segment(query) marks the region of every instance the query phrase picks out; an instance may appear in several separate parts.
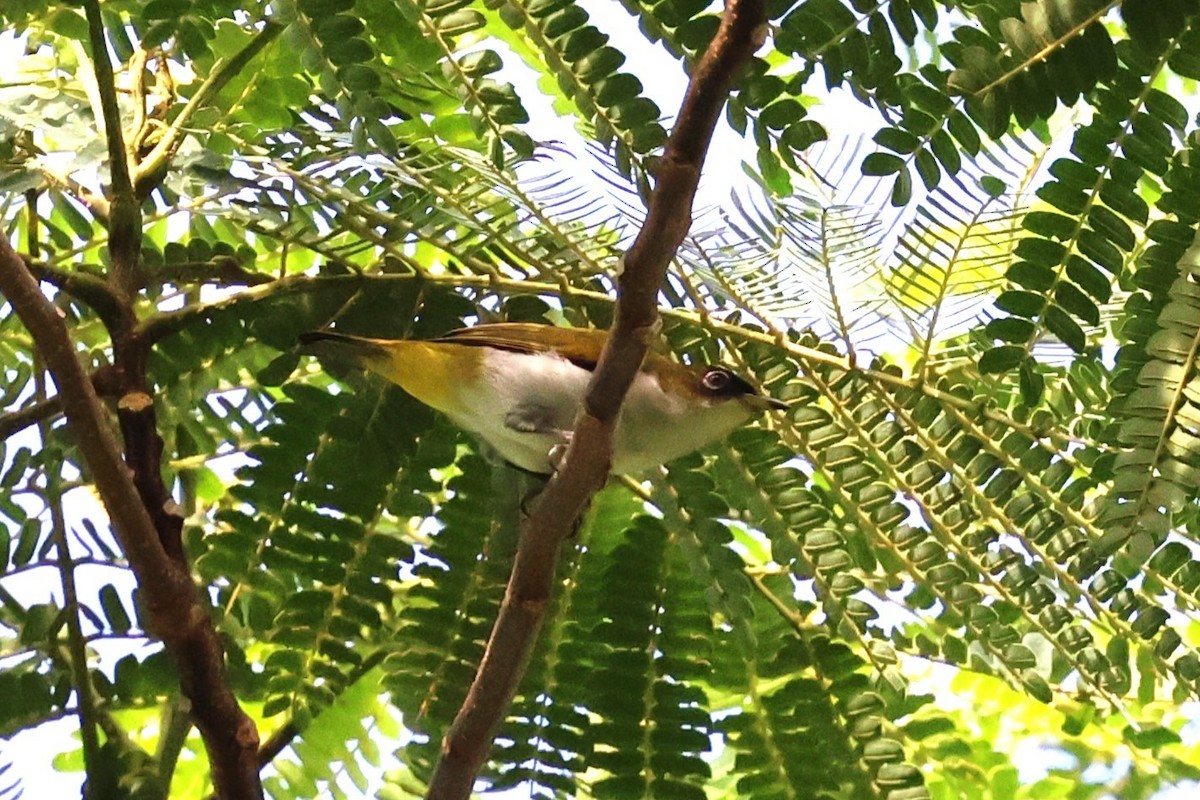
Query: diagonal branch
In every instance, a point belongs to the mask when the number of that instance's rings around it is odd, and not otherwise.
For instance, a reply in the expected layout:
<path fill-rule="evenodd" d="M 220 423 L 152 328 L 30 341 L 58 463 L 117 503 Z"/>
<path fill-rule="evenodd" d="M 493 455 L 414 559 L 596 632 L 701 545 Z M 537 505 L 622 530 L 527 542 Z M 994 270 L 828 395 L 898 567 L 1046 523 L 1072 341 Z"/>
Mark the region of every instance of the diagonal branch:
<path fill-rule="evenodd" d="M 186 564 L 171 557 L 163 545 L 151 515 L 123 458 L 97 393 L 79 361 L 65 325 L 5 237 L 0 237 L 0 291 L 30 332 L 55 383 L 73 435 L 99 491 L 123 551 L 135 573 L 151 627 L 174 658 L 180 672 L 183 693 L 190 698 L 210 759 L 214 783 L 223 798 L 257 798 L 262 796 L 257 759 L 258 734 L 253 723 L 240 708 L 228 685 L 223 649 L 206 605 L 201 599 Z"/>
<path fill-rule="evenodd" d="M 95 311 L 107 329 L 111 330 L 122 322 L 124 315 L 125 301 L 104 278 L 81 269 L 65 270 L 57 268 L 31 258 L 22 256 L 25 266 L 34 277 L 52 285 L 61 291 L 85 303 Z"/>
<path fill-rule="evenodd" d="M 207 77 L 165 130 L 153 149 L 133 170 L 133 181 L 137 197 L 146 197 L 158 184 L 167 170 L 186 132 L 186 128 L 194 113 L 201 108 L 233 78 L 244 70 L 248 63 L 284 30 L 285 26 L 268 20 L 253 38 L 239 51 L 227 60 L 219 59 Z"/>
<path fill-rule="evenodd" d="M 522 537 L 502 605 L 477 673 L 455 721 L 442 742 L 441 753 L 426 796 L 440 800 L 467 798 L 524 671 L 549 603 L 561 543 L 570 532 L 593 494 L 603 486 L 609 472 L 613 432 L 621 404 L 659 327 L 657 298 L 669 264 L 690 226 L 692 205 L 706 151 L 736 73 L 762 42 L 767 31 L 764 0 L 729 0 L 718 32 L 694 70 L 680 113 L 657 169 L 646 221 L 626 256 L 618 282 L 618 300 L 613 327 L 594 374 L 561 468 L 552 478 L 537 505 L 522 527 Z"/>

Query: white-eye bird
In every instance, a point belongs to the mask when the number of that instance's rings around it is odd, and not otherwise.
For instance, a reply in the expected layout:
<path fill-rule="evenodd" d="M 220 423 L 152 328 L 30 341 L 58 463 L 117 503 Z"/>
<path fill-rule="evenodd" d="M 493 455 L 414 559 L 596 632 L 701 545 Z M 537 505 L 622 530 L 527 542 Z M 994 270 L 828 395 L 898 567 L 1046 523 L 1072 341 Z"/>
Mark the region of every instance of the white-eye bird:
<path fill-rule="evenodd" d="M 550 452 L 567 443 L 588 384 L 607 337 L 607 331 L 523 323 L 493 323 L 456 330 L 434 340 L 394 340 L 357 337 L 330 331 L 318 331 L 301 335 L 302 353 L 343 358 L 396 384 L 418 400 L 447 415 L 457 425 L 480 436 L 503 459 L 523 470 L 542 474 L 552 471 Z M 760 395 L 747 381 L 721 366 L 687 367 L 651 350 L 628 391 L 615 432 L 611 471 L 635 474 L 691 452 L 721 438 L 763 410 L 788 408 L 783 402 Z"/>

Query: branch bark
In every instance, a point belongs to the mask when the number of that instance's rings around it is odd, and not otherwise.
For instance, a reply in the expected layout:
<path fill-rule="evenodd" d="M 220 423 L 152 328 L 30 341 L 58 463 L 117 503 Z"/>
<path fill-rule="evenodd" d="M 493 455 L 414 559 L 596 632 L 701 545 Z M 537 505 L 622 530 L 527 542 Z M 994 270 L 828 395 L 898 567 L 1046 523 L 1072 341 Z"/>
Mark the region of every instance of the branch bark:
<path fill-rule="evenodd" d="M 64 293 L 85 303 L 95 311 L 106 328 L 110 330 L 121 323 L 126 313 L 126 304 L 124 298 L 118 294 L 104 278 L 80 268 L 72 270 L 63 270 L 32 258 L 22 257 L 26 267 L 38 280 L 51 284 Z"/>
<path fill-rule="evenodd" d="M 656 172 L 646 222 L 627 254 L 618 281 L 618 297 L 614 324 L 592 380 L 563 463 L 522 528 L 522 538 L 499 613 L 477 673 L 460 710 L 446 736 L 426 795 L 433 800 L 467 799 L 490 746 L 512 700 L 548 607 L 560 548 L 592 496 L 604 484 L 609 472 L 613 432 L 623 400 L 659 327 L 657 297 L 670 262 L 690 227 L 692 205 L 707 149 L 736 72 L 762 43 L 767 29 L 764 0 L 728 0 L 720 28 L 694 71 L 677 120 Z"/>
<path fill-rule="evenodd" d="M 170 124 L 152 150 L 133 170 L 132 179 L 137 197 L 144 198 L 156 187 L 166 173 L 187 129 L 187 125 L 195 111 L 201 108 L 235 76 L 242 72 L 250 61 L 263 49 L 282 33 L 286 26 L 267 20 L 255 36 L 240 50 L 230 58 L 218 60 L 208 76 Z"/>
<path fill-rule="evenodd" d="M 113 286 L 126 297 L 132 297 L 136 289 L 137 269 L 140 257 L 141 229 L 141 209 L 134 192 L 129 163 L 127 159 L 114 76 L 98 0 L 82 0 L 88 27 L 92 63 L 104 122 L 106 142 L 110 161 L 111 195 L 108 224 L 111 261 L 111 273 Z"/>
<path fill-rule="evenodd" d="M 261 798 L 257 756 L 258 735 L 253 722 L 243 713 L 228 686 L 223 650 L 206 604 L 202 602 L 186 564 L 168 554 L 112 432 L 93 384 L 78 360 L 65 325 L 6 238 L 0 236 L 0 290 L 30 332 L 54 380 L 69 425 L 105 505 L 122 548 L 137 577 L 152 632 L 160 638 L 179 666 L 183 693 L 189 697 L 210 758 L 214 783 L 221 798 Z"/>
<path fill-rule="evenodd" d="M 0 442 L 31 425 L 57 418 L 63 413 L 63 405 L 61 396 L 56 395 L 42 399 L 38 399 L 26 406 L 0 415 Z M 91 373 L 90 379 L 98 397 L 110 397 L 116 392 L 115 372 L 109 364 L 98 368 Z"/>

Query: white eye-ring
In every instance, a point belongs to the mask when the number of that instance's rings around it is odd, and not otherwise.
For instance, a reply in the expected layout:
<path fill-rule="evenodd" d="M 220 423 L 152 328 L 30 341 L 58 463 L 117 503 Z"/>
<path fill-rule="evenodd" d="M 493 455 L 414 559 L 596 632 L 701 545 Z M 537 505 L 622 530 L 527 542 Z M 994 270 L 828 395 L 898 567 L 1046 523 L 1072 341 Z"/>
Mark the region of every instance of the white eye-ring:
<path fill-rule="evenodd" d="M 704 387 L 709 390 L 717 392 L 725 390 L 731 384 L 731 376 L 729 372 L 720 368 L 712 368 L 705 373 L 702 380 Z"/>

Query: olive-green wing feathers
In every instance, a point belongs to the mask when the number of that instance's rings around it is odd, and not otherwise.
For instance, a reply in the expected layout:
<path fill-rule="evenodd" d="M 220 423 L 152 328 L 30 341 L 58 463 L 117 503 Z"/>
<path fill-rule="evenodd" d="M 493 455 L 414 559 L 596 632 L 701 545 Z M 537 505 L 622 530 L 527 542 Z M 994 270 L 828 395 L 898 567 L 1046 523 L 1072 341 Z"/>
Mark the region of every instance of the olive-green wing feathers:
<path fill-rule="evenodd" d="M 550 325 L 527 323 L 490 323 L 454 330 L 433 341 L 475 346 L 485 346 L 514 352 L 531 354 L 554 352 L 582 368 L 590 370 L 594 369 L 608 335 L 607 331 L 588 328 L 563 328 Z"/>

